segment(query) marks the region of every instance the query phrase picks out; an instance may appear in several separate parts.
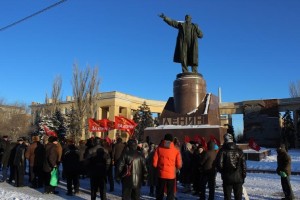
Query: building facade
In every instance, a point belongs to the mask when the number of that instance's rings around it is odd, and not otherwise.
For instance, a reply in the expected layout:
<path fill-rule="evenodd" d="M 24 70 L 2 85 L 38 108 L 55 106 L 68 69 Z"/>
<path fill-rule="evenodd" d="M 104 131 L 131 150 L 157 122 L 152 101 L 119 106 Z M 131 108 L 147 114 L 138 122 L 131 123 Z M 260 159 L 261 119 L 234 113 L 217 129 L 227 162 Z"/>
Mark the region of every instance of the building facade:
<path fill-rule="evenodd" d="M 97 99 L 95 103 L 96 107 L 94 111 L 94 118 L 98 120 L 103 119 L 108 119 L 114 121 L 114 116 L 123 116 L 129 119 L 132 119 L 135 111 L 139 109 L 139 107 L 145 102 L 150 109 L 153 114 L 159 116 L 161 114 L 166 102 L 162 101 L 153 100 L 142 98 L 127 94 L 116 91 L 109 92 L 102 92 L 97 95 Z M 52 101 L 49 98 L 48 101 L 44 104 L 33 102 L 31 105 L 32 121 L 35 121 L 35 116 L 37 116 L 37 113 L 42 114 L 47 106 L 51 105 Z M 64 102 L 59 102 L 59 108 L 63 114 L 67 114 L 70 110 L 74 100 L 72 97 L 68 96 Z M 111 139 L 115 139 L 117 136 L 126 137 L 120 132 L 116 130 L 112 130 L 107 133 L 96 132 L 96 136 L 103 137 L 107 134 Z M 89 138 L 93 133 L 83 133 L 82 138 Z"/>

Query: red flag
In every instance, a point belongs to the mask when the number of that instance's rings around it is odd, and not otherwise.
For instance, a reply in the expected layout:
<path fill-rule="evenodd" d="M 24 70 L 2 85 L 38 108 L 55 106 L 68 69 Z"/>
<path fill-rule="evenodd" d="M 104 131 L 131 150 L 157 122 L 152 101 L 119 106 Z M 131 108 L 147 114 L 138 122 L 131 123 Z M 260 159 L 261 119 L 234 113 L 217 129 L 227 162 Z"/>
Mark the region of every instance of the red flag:
<path fill-rule="evenodd" d="M 190 140 L 189 136 L 184 136 L 184 141 L 185 143 L 189 143 L 190 141 Z"/>
<path fill-rule="evenodd" d="M 202 145 L 204 150 L 207 150 L 207 144 L 204 138 L 205 137 L 200 137 L 200 142 Z"/>
<path fill-rule="evenodd" d="M 51 131 L 46 125 L 43 125 L 44 129 L 45 132 L 47 136 L 53 136 L 57 137 L 57 133 L 55 131 Z"/>
<path fill-rule="evenodd" d="M 217 145 L 220 147 L 220 142 L 214 135 L 210 135 L 210 139 Z"/>
<path fill-rule="evenodd" d="M 249 147 L 257 151 L 261 150 L 260 149 L 260 146 L 255 142 L 253 138 L 250 138 L 249 143 Z"/>
<path fill-rule="evenodd" d="M 134 130 L 137 125 L 133 120 L 125 118 L 126 117 L 118 116 L 120 117 L 116 116 L 115 117 L 115 128 L 121 130 L 128 132 L 130 135 L 131 136 L 133 134 Z"/>
<path fill-rule="evenodd" d="M 92 132 L 105 132 L 109 130 L 111 130 L 111 127 L 110 129 L 109 124 L 111 121 L 107 119 L 97 120 L 95 120 L 91 118 L 90 117 L 88 121 L 89 125 L 89 131 Z"/>

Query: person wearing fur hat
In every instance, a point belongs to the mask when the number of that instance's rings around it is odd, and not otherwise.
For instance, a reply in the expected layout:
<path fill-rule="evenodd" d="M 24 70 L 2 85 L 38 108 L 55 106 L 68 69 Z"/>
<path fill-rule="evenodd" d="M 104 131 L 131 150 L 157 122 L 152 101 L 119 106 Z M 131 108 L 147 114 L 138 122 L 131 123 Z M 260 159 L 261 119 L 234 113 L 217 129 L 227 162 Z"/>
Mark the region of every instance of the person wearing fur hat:
<path fill-rule="evenodd" d="M 244 181 L 246 177 L 246 160 L 243 151 L 234 143 L 232 134 L 228 133 L 224 135 L 224 143 L 217 155 L 216 160 L 216 166 L 217 170 L 221 173 L 221 177 L 223 181 L 223 191 L 225 200 L 231 200 L 232 189 L 234 193 L 234 198 L 237 200 L 242 200 L 242 194 L 243 189 L 242 189 Z"/>
<path fill-rule="evenodd" d="M 17 142 L 19 143 L 19 144 L 16 149 L 15 157 L 14 158 L 13 165 L 15 169 L 14 171 L 15 173 L 15 186 L 18 187 L 23 187 L 24 185 L 25 166 L 25 153 L 28 143 L 29 142 L 23 139 L 25 138 L 18 138 Z"/>
<path fill-rule="evenodd" d="M 32 142 L 27 149 L 25 153 L 25 156 L 26 158 L 29 162 L 29 182 L 31 183 L 31 187 L 34 188 L 39 188 L 43 186 L 43 172 L 42 167 L 43 169 L 43 160 L 45 152 L 45 150 L 44 145 L 40 143 L 40 139 L 39 136 L 32 136 Z"/>
<path fill-rule="evenodd" d="M 283 192 L 285 196 L 283 199 L 293 200 L 295 198 L 293 192 L 290 182 L 291 170 L 291 158 L 288 154 L 286 150 L 286 148 L 284 144 L 281 144 L 277 149 L 277 167 L 276 171 L 277 173 L 281 178 L 281 183 Z"/>

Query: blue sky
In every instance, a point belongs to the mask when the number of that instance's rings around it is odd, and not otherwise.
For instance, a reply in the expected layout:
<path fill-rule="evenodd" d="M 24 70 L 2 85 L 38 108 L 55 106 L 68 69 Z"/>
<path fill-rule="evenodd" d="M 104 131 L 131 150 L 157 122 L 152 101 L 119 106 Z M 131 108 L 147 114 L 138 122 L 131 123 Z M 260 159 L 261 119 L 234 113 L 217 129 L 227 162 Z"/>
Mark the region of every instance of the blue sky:
<path fill-rule="evenodd" d="M 72 95 L 71 81 L 73 64 L 77 63 L 82 69 L 87 66 L 99 68 L 100 92 L 118 91 L 144 98 L 166 101 L 173 93 L 173 83 L 177 74 L 181 72 L 181 65 L 172 61 L 175 45 L 177 30 L 167 25 L 158 15 L 163 12 L 166 16 L 176 20 L 184 20 L 185 14 L 191 14 L 193 22 L 198 24 L 202 30 L 204 36 L 199 42 L 199 71 L 207 82 L 207 91 L 217 95 L 221 86 L 223 102 L 234 102 L 257 99 L 288 98 L 290 81 L 299 81 L 300 67 L 300 0 L 294 0 L 285 1 L 279 0 L 216 0 L 212 1 L 198 0 L 183 1 L 165 0 L 111 0 L 107 1 L 93 0 L 86 1 L 74 0 L 69 0 L 51 9 L 5 30 L 0 32 L 0 98 L 4 98 L 9 103 L 17 101 L 29 104 L 33 101 L 43 103 L 46 93 L 50 96 L 54 78 L 59 74 L 62 78 L 62 98 Z M 59 1 L 57 0 L 0 0 L 0 24 L 1 28 Z"/>

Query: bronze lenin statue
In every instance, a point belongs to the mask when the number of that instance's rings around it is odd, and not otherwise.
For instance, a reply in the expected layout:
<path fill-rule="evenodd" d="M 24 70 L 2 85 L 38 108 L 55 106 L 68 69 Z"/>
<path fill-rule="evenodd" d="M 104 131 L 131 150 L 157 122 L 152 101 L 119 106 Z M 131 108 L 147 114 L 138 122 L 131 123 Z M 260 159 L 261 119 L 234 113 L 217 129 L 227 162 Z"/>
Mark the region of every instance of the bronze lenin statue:
<path fill-rule="evenodd" d="M 194 73 L 198 73 L 198 38 L 202 38 L 203 34 L 198 25 L 191 22 L 191 16 L 187 15 L 185 17 L 185 21 L 183 22 L 176 21 L 171 19 L 167 17 L 163 14 L 158 15 L 169 25 L 173 27 L 178 29 L 178 34 L 176 44 L 173 61 L 177 63 L 181 63 L 182 67 L 182 72 L 184 73 L 188 72 L 188 66 L 191 66 L 193 74 Z"/>

